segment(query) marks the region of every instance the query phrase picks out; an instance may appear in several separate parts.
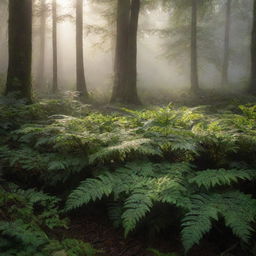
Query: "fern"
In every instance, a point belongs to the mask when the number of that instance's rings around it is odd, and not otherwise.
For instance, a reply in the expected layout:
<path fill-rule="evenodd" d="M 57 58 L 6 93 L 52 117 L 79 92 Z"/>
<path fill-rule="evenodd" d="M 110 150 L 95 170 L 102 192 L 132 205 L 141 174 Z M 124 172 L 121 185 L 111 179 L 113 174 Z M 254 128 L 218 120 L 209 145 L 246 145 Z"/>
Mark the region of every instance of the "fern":
<path fill-rule="evenodd" d="M 189 181 L 190 183 L 194 183 L 198 185 L 200 187 L 204 187 L 209 190 L 209 189 L 217 186 L 230 185 L 232 184 L 230 183 L 236 183 L 240 180 L 249 180 L 255 179 L 256 175 L 256 171 L 246 170 L 242 170 L 232 169 L 230 170 L 221 169 L 217 170 L 207 170 L 199 172 L 196 173 L 195 177 L 191 178 Z"/>
<path fill-rule="evenodd" d="M 98 177 L 98 179 L 88 179 L 81 183 L 81 185 L 71 193 L 68 200 L 66 204 L 66 211 L 71 210 L 80 207 L 85 204 L 89 203 L 91 201 L 97 201 L 95 200 L 100 199 L 104 196 L 108 196 L 112 193 L 114 185 L 112 178 L 110 175 L 103 175 Z"/>
<path fill-rule="evenodd" d="M 127 236 L 130 232 L 134 230 L 138 222 L 150 211 L 153 206 L 153 201 L 148 190 L 138 189 L 137 189 L 125 200 L 124 207 L 124 212 L 121 217 L 122 219 L 123 226 L 125 229 L 125 236 Z"/>
<path fill-rule="evenodd" d="M 252 182 L 255 178 L 254 164 L 256 155 L 256 140 L 255 105 L 240 106 L 232 105 L 224 109 L 205 106 L 193 108 L 172 105 L 137 111 L 125 109 L 109 115 L 96 112 L 90 112 L 88 106 L 84 106 L 74 101 L 64 101 L 54 100 L 41 102 L 28 107 L 20 102 L 18 107 L 10 104 L 0 106 L 0 128 L 3 133 L 0 137 L 1 172 L 3 177 L 13 177 L 21 182 L 26 180 L 26 186 L 33 182 L 36 176 L 41 186 L 55 185 L 61 182 L 66 185 L 64 193 L 68 193 L 75 179 L 86 176 L 97 177 L 87 179 L 71 192 L 66 204 L 66 210 L 72 210 L 97 200 L 106 199 L 113 202 L 109 212 L 115 224 L 123 226 L 126 235 L 135 230 L 138 225 L 149 220 L 158 208 L 163 209 L 177 207 L 179 215 L 184 216 L 182 236 L 186 251 L 199 241 L 212 228 L 212 222 L 222 218 L 235 235 L 243 241 L 249 241 L 255 217 L 255 200 L 250 196 L 237 191 L 233 185 L 242 182 Z M 8 192 L 0 188 L 0 213 L 9 229 L 14 222 L 24 228 L 24 232 L 40 230 L 45 235 L 42 226 L 53 229 L 58 226 L 65 227 L 65 221 L 59 218 L 58 199 L 34 190 L 23 191 L 8 185 Z M 8 244 L 8 248 L 14 247 L 13 255 L 18 251 L 11 238 L 6 241 L 5 237 L 0 237 L 0 244 Z M 70 250 L 61 241 L 55 241 L 56 248 L 45 254 L 50 255 L 57 250 Z M 26 251 L 19 242 L 21 255 L 36 255 L 33 245 L 29 247 L 33 252 Z M 242 161 L 243 165 L 231 166 L 234 161 Z M 74 247 L 81 249 L 80 245 L 74 242 Z M 80 254 L 71 250 L 70 254 Z M 38 205 L 41 210 L 36 211 Z M 195 162 L 196 166 L 190 165 Z"/>
<path fill-rule="evenodd" d="M 185 250 L 188 251 L 194 244 L 198 244 L 201 239 L 205 233 L 209 232 L 212 226 L 211 219 L 218 220 L 218 212 L 215 207 L 208 203 L 209 199 L 206 195 L 198 195 L 193 197 L 192 202 L 192 206 L 191 210 L 187 213 L 185 217 L 182 221 L 182 228 L 183 226 L 182 234 L 182 238 Z"/>
<path fill-rule="evenodd" d="M 36 249 L 40 246 L 45 245 L 48 241 L 48 237 L 44 233 L 39 230 L 41 229 L 36 229 L 32 226 L 29 224 L 24 223 L 21 219 L 13 222 L 0 222 L 0 231 L 2 235 L 15 239 L 18 243 L 22 243 L 23 245 L 32 246 Z"/>
<path fill-rule="evenodd" d="M 155 202 L 161 202 L 170 203 L 185 208 L 189 206 L 189 198 L 185 195 L 186 189 L 182 183 L 183 175 L 191 170 L 190 166 L 186 164 L 171 164 L 165 163 L 159 164 L 155 164 L 148 162 L 134 162 L 126 165 L 126 168 L 120 168 L 114 173 L 107 172 L 95 179 L 88 179 L 81 183 L 81 185 L 71 193 L 67 201 L 66 206 L 66 210 L 72 210 L 77 208 L 92 201 L 113 195 L 115 200 L 123 199 L 124 203 L 122 210 L 118 209 L 119 215 L 114 212 L 115 223 L 117 223 L 116 217 L 120 216 L 122 220 L 122 224 L 125 230 L 125 235 L 134 230 L 138 222 L 143 219 L 147 213 L 149 213 Z"/>
<path fill-rule="evenodd" d="M 128 155 L 132 153 L 137 154 L 149 156 L 153 155 L 160 155 L 161 157 L 161 153 L 156 147 L 155 149 L 152 145 L 152 141 L 149 139 L 132 139 L 134 140 L 121 142 L 121 144 L 104 148 L 100 151 L 90 156 L 90 161 L 89 159 L 90 164 L 94 164 L 96 162 L 104 162 L 117 159 L 122 160 L 122 161 L 126 159 Z"/>
<path fill-rule="evenodd" d="M 176 253 L 162 253 L 159 251 L 155 249 L 148 249 L 148 251 L 152 253 L 156 256 L 178 256 L 178 254 Z"/>
<path fill-rule="evenodd" d="M 56 255 L 54 254 L 59 255 L 78 256 L 82 255 L 91 256 L 99 255 L 104 251 L 95 249 L 88 243 L 86 243 L 82 241 L 73 239 L 63 239 L 65 240 L 61 241 L 52 240 L 43 250 L 47 255 L 51 254 Z"/>
<path fill-rule="evenodd" d="M 117 228 L 121 226 L 122 224 L 122 216 L 123 210 L 122 203 L 118 202 L 111 202 L 109 205 L 108 210 L 108 214 L 109 218 L 112 222 L 114 226 L 115 227 Z"/>
<path fill-rule="evenodd" d="M 251 232 L 254 231 L 250 224 L 255 221 L 256 215 L 256 200 L 249 195 L 244 194 L 237 191 L 233 192 L 229 192 L 222 195 L 217 195 L 220 197 L 215 200 L 222 201 L 221 215 L 225 218 L 226 225 L 232 229 L 233 233 L 245 242 L 248 242 L 251 236 Z"/>
<path fill-rule="evenodd" d="M 194 244 L 198 244 L 200 240 L 201 240 L 205 233 L 209 232 L 212 226 L 212 220 L 218 220 L 220 215 L 224 217 L 226 225 L 231 228 L 234 234 L 238 236 L 242 240 L 247 242 L 251 235 L 252 228 L 250 224 L 255 220 L 256 214 L 256 200 L 251 198 L 252 197 L 236 191 L 234 192 L 229 192 L 221 194 L 197 195 L 193 196 L 192 204 L 192 208 L 186 215 L 182 222 L 182 238 L 185 250 L 188 251 Z"/>
<path fill-rule="evenodd" d="M 51 238 L 52 232 L 47 233 L 46 230 L 63 227 L 67 227 L 67 221 L 60 219 L 60 210 L 56 207 L 60 200 L 55 197 L 45 194 L 34 189 L 24 190 L 13 184 L 5 183 L 6 190 L 0 186 L 0 213 L 2 220 L 0 223 L 0 247 L 1 255 L 33 256 L 47 256 L 52 255 L 56 252 L 61 251 L 66 253 L 64 254 L 69 256 L 86 255 L 95 255 L 101 252 L 92 248 L 90 244 L 80 241 L 72 239 L 65 239 L 61 241 L 54 240 Z"/>

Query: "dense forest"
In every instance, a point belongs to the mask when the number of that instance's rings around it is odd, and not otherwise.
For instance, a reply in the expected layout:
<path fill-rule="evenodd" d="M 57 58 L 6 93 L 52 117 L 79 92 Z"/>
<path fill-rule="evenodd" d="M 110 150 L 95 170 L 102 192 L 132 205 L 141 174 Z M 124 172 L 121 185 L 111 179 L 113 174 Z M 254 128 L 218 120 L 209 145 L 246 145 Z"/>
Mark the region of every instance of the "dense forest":
<path fill-rule="evenodd" d="M 256 19 L 256 0 L 0 0 L 0 256 L 241 256 L 256 256 Z"/>

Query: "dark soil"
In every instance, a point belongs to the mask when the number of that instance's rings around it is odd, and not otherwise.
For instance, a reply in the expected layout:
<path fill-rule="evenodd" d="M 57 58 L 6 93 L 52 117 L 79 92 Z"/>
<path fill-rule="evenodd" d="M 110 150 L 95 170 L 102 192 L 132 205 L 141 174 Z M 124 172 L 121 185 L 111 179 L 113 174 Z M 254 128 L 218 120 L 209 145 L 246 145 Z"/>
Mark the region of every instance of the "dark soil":
<path fill-rule="evenodd" d="M 147 234 L 142 231 L 138 234 L 125 239 L 122 230 L 115 229 L 107 219 L 103 219 L 98 216 L 86 216 L 82 218 L 80 216 L 71 218 L 70 228 L 68 230 L 62 231 L 63 236 L 70 237 L 91 243 L 96 249 L 104 250 L 103 256 L 155 256 L 147 249 L 152 248 L 157 249 L 162 252 L 175 252 L 179 256 L 183 255 L 182 251 L 182 247 L 180 243 L 178 234 L 176 233 L 167 238 L 161 236 L 154 238 L 152 242 L 147 238 Z M 207 243 L 203 243 L 198 247 L 193 248 L 189 254 L 189 256 L 217 256 L 218 254 L 214 253 L 216 248 L 211 248 L 211 245 Z"/>

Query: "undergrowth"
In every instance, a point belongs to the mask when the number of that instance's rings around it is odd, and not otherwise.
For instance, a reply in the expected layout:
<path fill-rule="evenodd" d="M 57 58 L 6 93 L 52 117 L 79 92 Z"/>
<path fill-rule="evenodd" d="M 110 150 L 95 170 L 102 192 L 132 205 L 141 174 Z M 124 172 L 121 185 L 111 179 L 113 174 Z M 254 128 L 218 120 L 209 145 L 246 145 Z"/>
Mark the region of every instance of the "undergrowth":
<path fill-rule="evenodd" d="M 3 176 L 6 180 L 18 182 L 29 187 L 37 186 L 38 188 L 65 195 L 69 194 L 64 211 L 75 210 L 97 200 L 107 201 L 109 205 L 109 215 L 116 226 L 123 227 L 125 236 L 127 236 L 149 220 L 153 211 L 160 206 L 169 205 L 179 211 L 174 222 L 181 223 L 181 236 L 186 253 L 218 224 L 224 223 L 242 243 L 249 247 L 254 233 L 256 211 L 255 188 L 256 126 L 256 108 L 255 104 L 241 105 L 235 103 L 219 108 L 208 106 L 200 106 L 192 108 L 172 105 L 143 110 L 117 109 L 110 114 L 106 114 L 102 111 L 71 101 L 62 101 L 54 100 L 41 102 L 27 107 L 21 103 L 16 106 L 7 103 L 0 105 L 1 133 L 0 156 Z M 37 232 L 32 230 L 20 216 L 17 220 L 6 220 L 0 227 L 8 235 L 16 221 L 25 230 Z M 69 251 L 67 246 L 71 241 L 57 241 L 58 246 L 64 250 Z M 153 219 L 156 231 L 169 226 L 159 224 L 159 220 Z M 44 236 L 38 236 L 38 249 L 45 240 Z M 172 212 L 167 212 L 167 216 L 172 216 Z"/>
<path fill-rule="evenodd" d="M 99 253 L 100 251 L 95 250 L 91 245 L 78 240 L 67 238 L 61 238 L 54 235 L 54 230 L 58 228 L 68 228 L 68 221 L 66 218 L 62 218 L 58 206 L 60 200 L 57 198 L 32 189 L 24 190 L 13 184 L 9 183 L 4 183 L 0 188 L 0 219 L 0 255 L 9 256 L 41 256 L 58 255 L 77 256 L 82 255 L 93 256 Z"/>

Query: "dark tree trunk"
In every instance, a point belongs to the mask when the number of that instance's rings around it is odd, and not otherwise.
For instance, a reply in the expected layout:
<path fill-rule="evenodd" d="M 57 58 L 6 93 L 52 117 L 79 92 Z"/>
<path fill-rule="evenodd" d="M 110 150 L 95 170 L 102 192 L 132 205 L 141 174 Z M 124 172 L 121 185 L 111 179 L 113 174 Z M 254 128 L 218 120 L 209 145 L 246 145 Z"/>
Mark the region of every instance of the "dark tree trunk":
<path fill-rule="evenodd" d="M 117 15 L 117 27 L 116 44 L 115 61 L 115 65 L 114 67 L 115 71 L 114 86 L 112 94 L 111 102 L 123 102 L 125 95 L 125 89 L 124 91 L 126 77 L 127 63 L 127 59 L 128 37 L 129 29 L 130 7 L 130 0 L 118 0 Z"/>
<path fill-rule="evenodd" d="M 191 28 L 191 91 L 194 93 L 198 92 L 199 88 L 198 73 L 198 65 L 197 46 L 197 0 L 192 0 L 192 9 Z"/>
<path fill-rule="evenodd" d="M 249 92 L 253 94 L 256 94 L 256 0 L 254 0 L 253 15 L 253 27 L 252 31 L 251 46 L 251 78 L 250 83 Z"/>
<path fill-rule="evenodd" d="M 88 97 L 88 93 L 86 85 L 84 70 L 84 64 L 83 43 L 83 0 L 77 0 L 76 5 L 76 65 L 77 65 L 76 69 L 77 75 L 76 73 L 77 85 L 77 90 L 79 93 L 79 97 L 82 99 L 86 99 L 84 98 Z"/>
<path fill-rule="evenodd" d="M 6 94 L 17 92 L 17 97 L 26 99 L 29 102 L 31 102 L 31 73 L 32 51 L 32 0 L 10 0 L 9 4 L 9 62 L 6 89 Z"/>
<path fill-rule="evenodd" d="M 140 8 L 140 0 L 132 0 L 132 2 L 129 0 L 118 0 L 117 27 L 116 49 L 115 62 L 115 78 L 113 91 L 112 95 L 111 102 L 127 103 L 128 104 L 133 103 L 138 104 L 139 102 L 137 91 L 137 37 L 138 23 Z"/>
<path fill-rule="evenodd" d="M 45 72 L 45 43 L 46 25 L 46 5 L 45 0 L 41 0 L 40 15 L 40 34 L 39 59 L 37 75 L 37 81 L 38 89 L 41 91 L 46 89 L 45 86 L 45 82 L 44 78 Z"/>
<path fill-rule="evenodd" d="M 128 52 L 128 63 L 126 91 L 126 98 L 127 96 L 126 102 L 129 103 L 138 104 L 140 103 L 137 92 L 137 38 L 138 24 L 140 8 L 140 0 L 132 0 L 131 7 L 131 13 L 129 31 Z"/>
<path fill-rule="evenodd" d="M 52 38 L 53 56 L 53 80 L 52 91 L 53 93 L 57 93 L 58 91 L 58 67 L 57 48 L 57 7 L 56 0 L 52 0 Z"/>
<path fill-rule="evenodd" d="M 229 67 L 230 53 L 229 49 L 230 47 L 230 37 L 231 19 L 231 6 L 232 0 L 227 0 L 226 9 L 226 16 L 225 29 L 225 33 L 224 52 L 224 56 L 222 72 L 222 86 L 223 88 L 227 87 L 228 83 L 229 83 L 228 74 Z"/>

